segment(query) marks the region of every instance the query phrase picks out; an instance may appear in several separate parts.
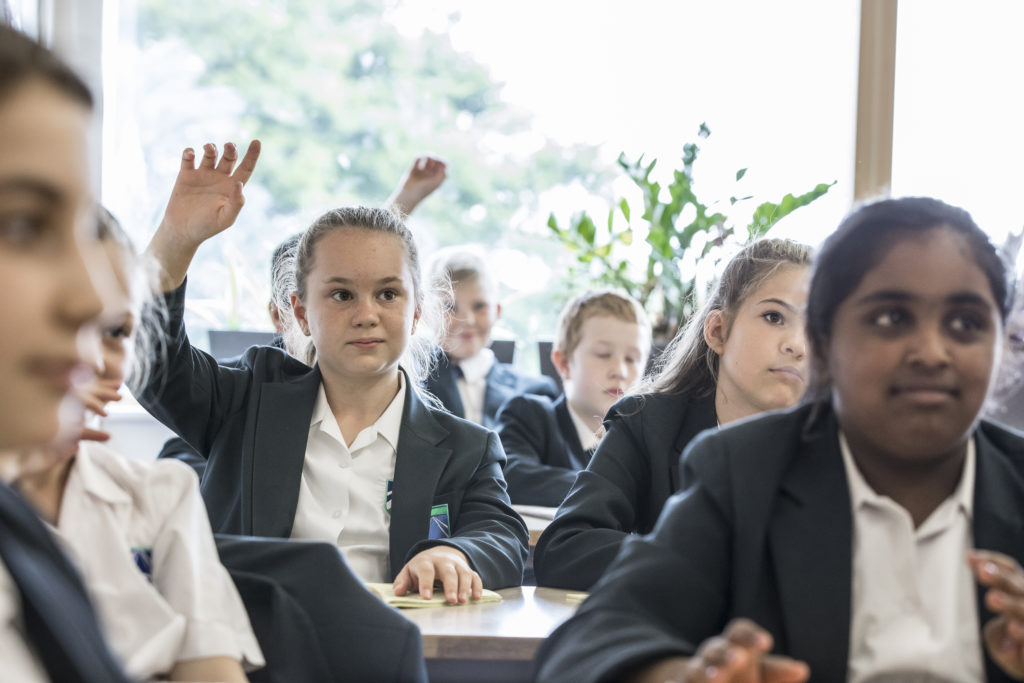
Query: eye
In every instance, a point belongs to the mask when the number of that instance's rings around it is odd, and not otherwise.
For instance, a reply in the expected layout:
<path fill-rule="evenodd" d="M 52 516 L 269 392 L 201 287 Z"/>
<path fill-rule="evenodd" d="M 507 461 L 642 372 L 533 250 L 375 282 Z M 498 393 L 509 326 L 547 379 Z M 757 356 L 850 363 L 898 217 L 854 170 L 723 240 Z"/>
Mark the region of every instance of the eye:
<path fill-rule="evenodd" d="M 972 312 L 959 312 L 953 314 L 947 321 L 949 328 L 956 334 L 962 335 L 975 333 L 987 329 L 987 324 L 985 319 L 981 316 Z"/>
<path fill-rule="evenodd" d="M 0 217 L 0 238 L 10 246 L 17 248 L 27 248 L 37 241 L 43 231 L 44 221 L 42 216 L 18 213 Z"/>
<path fill-rule="evenodd" d="M 107 339 L 116 340 L 122 340 L 131 336 L 133 330 L 131 326 L 127 324 L 121 325 L 106 328 L 104 331 L 104 335 Z"/>
<path fill-rule="evenodd" d="M 784 323 L 785 319 L 783 315 L 778 311 L 771 310 L 773 311 L 767 311 L 760 316 L 770 324 L 775 325 L 780 325 Z"/>
<path fill-rule="evenodd" d="M 475 302 L 472 306 L 472 312 L 477 313 L 482 312 L 487 310 L 488 306 L 487 302 Z"/>
<path fill-rule="evenodd" d="M 332 291 L 330 295 L 333 300 L 340 301 L 350 301 L 353 297 L 352 293 L 348 290 L 342 290 L 336 290 Z"/>
<path fill-rule="evenodd" d="M 399 297 L 399 292 L 394 289 L 388 288 L 380 292 L 378 297 L 385 301 L 393 301 Z"/>
<path fill-rule="evenodd" d="M 910 318 L 909 314 L 902 309 L 897 308 L 881 310 L 872 315 L 871 322 L 875 326 L 883 328 L 894 328 L 898 326 L 905 325 L 909 322 Z"/>

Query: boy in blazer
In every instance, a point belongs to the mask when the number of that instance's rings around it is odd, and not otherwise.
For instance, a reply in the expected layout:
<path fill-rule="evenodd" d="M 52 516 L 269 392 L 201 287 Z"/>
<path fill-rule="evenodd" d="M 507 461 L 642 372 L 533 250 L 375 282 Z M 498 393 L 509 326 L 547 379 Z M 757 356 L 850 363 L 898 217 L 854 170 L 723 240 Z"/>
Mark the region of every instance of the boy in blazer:
<path fill-rule="evenodd" d="M 524 395 L 513 397 L 498 413 L 498 433 L 508 459 L 504 472 L 512 503 L 557 507 L 561 504 L 580 470 L 586 466 L 598 442 L 602 419 L 611 407 L 638 379 L 646 363 L 650 345 L 650 325 L 640 304 L 629 296 L 608 290 L 592 290 L 570 300 L 561 312 L 551 358 L 563 381 L 564 393 L 553 401 L 546 396 Z"/>
<path fill-rule="evenodd" d="M 430 270 L 430 280 L 437 288 L 446 288 L 450 282 L 453 298 L 446 315 L 446 332 L 436 353 L 436 362 L 424 385 L 428 392 L 435 396 L 449 412 L 491 429 L 497 427 L 497 414 L 502 405 L 512 397 L 523 394 L 539 394 L 555 398 L 560 394 L 552 378 L 531 375 L 516 369 L 512 364 L 498 362 L 490 348 L 492 327 L 500 315 L 501 307 L 497 299 L 497 287 L 483 258 L 471 248 L 455 247 L 442 250 L 435 255 Z"/>

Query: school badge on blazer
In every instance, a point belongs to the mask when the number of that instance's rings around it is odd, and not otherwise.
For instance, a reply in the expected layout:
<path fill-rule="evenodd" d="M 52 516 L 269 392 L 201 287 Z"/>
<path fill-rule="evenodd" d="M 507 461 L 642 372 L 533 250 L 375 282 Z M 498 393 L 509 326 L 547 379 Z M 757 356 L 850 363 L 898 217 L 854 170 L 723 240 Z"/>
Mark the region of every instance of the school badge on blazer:
<path fill-rule="evenodd" d="M 428 540 L 434 540 L 445 539 L 451 537 L 448 504 L 442 504 L 436 505 L 431 508 Z"/>
<path fill-rule="evenodd" d="M 135 563 L 137 567 L 147 579 L 148 581 L 152 582 L 152 547 L 132 547 L 131 552 Z"/>

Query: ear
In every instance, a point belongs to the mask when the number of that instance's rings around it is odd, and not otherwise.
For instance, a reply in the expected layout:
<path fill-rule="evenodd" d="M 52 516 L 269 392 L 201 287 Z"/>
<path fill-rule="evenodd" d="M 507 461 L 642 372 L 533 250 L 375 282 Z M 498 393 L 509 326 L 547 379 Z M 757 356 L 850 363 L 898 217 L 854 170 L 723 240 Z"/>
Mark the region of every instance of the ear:
<path fill-rule="evenodd" d="M 726 338 L 725 319 L 723 313 L 719 308 L 710 312 L 706 317 L 704 321 L 704 338 L 709 347 L 717 354 L 721 356 L 724 351 Z"/>
<path fill-rule="evenodd" d="M 497 320 L 501 315 L 502 308 L 500 303 L 495 304 L 495 320 Z"/>
<path fill-rule="evenodd" d="M 414 312 L 413 320 L 410 334 L 414 335 L 415 334 L 418 322 L 421 316 L 422 310 L 418 304 Z"/>
<path fill-rule="evenodd" d="M 297 293 L 293 292 L 291 295 L 291 304 L 294 317 L 304 335 L 310 336 L 310 332 L 308 322 L 306 316 L 307 312 Z"/>
<path fill-rule="evenodd" d="M 551 359 L 556 369 L 563 381 L 570 380 L 569 363 L 569 358 L 564 352 L 558 349 L 553 349 L 551 353 Z"/>

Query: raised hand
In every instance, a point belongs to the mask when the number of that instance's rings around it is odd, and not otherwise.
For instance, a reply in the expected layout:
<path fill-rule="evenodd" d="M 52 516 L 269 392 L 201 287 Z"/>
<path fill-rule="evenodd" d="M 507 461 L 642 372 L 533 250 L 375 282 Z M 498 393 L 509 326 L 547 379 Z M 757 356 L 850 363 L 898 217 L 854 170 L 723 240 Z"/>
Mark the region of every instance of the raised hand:
<path fill-rule="evenodd" d="M 695 656 L 688 659 L 679 657 L 663 660 L 639 672 L 629 680 L 633 683 L 664 683 L 670 681 L 693 683 L 715 682 L 726 683 L 801 683 L 809 679 L 810 671 L 805 663 L 786 657 L 769 655 L 772 645 L 772 638 L 766 631 L 750 620 L 744 619 L 735 619 L 728 625 L 723 633 L 702 643 Z"/>
<path fill-rule="evenodd" d="M 446 163 L 438 158 L 430 156 L 423 156 L 416 159 L 388 201 L 388 205 L 394 206 L 407 214 L 412 212 L 420 202 L 428 196 L 442 184 L 446 177 Z"/>
<path fill-rule="evenodd" d="M 985 645 L 992 659 L 1010 676 L 1018 680 L 1024 680 L 1024 571 L 1016 560 L 1000 553 L 975 549 L 968 554 L 968 562 L 979 583 L 989 589 L 985 595 L 985 605 L 997 615 L 983 626 L 983 634 Z"/>
<path fill-rule="evenodd" d="M 236 219 L 244 203 L 243 187 L 253 173 L 260 151 L 260 141 L 253 140 L 239 163 L 237 149 L 233 143 L 227 143 L 218 163 L 216 146 L 208 142 L 203 148 L 204 152 L 197 168 L 195 161 L 195 151 L 188 147 L 182 155 L 181 166 L 162 221 L 149 246 L 149 252 L 163 267 L 162 285 L 164 290 L 174 289 L 183 281 L 192 257 L 202 242 L 230 227 Z"/>

